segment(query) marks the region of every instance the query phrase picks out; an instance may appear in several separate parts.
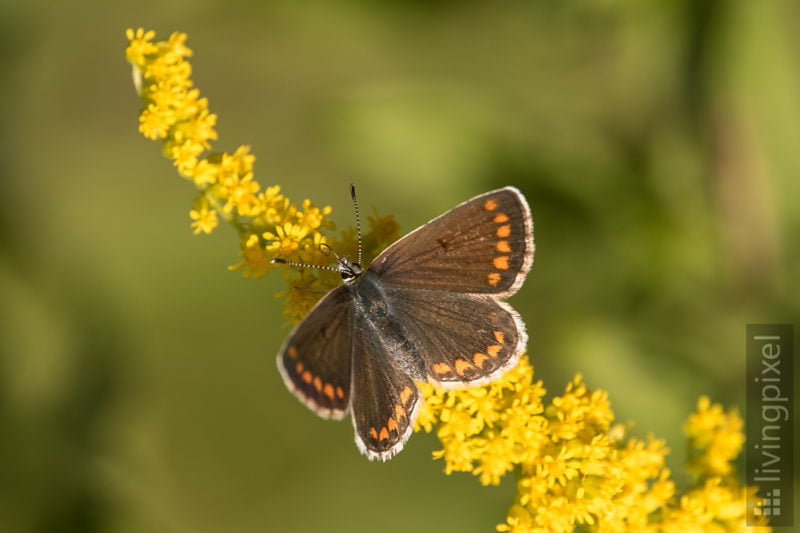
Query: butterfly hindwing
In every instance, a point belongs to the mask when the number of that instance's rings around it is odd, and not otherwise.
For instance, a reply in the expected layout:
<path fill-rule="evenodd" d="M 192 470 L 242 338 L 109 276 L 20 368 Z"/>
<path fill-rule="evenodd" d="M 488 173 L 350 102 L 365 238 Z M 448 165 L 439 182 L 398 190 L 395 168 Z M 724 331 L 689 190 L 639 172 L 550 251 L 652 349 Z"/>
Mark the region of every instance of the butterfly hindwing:
<path fill-rule="evenodd" d="M 371 459 L 388 460 L 401 450 L 411 434 L 421 401 L 418 388 L 408 375 L 393 364 L 382 344 L 365 331 L 365 335 L 355 336 L 353 340 L 352 379 L 352 414 L 356 435 L 356 443 L 361 452 Z"/>
<path fill-rule="evenodd" d="M 288 388 L 305 404 L 322 417 L 340 419 L 346 412 L 350 397 L 351 306 L 349 294 L 345 286 L 333 290 L 320 300 L 290 334 L 279 352 L 277 360 L 280 372 Z"/>
<path fill-rule="evenodd" d="M 508 304 L 488 295 L 466 295 L 443 291 L 410 290 L 399 288 L 387 287 L 386 292 L 396 320 L 403 324 L 408 337 L 414 339 L 419 356 L 423 359 L 428 379 L 446 388 L 456 388 L 487 383 L 499 377 L 506 371 L 515 366 L 526 345 L 527 337 L 524 324 L 518 314 Z"/>
<path fill-rule="evenodd" d="M 388 283 L 398 287 L 435 289 L 467 293 L 493 294 L 503 297 L 511 295 L 519 289 L 531 266 L 534 249 L 530 209 L 523 195 L 512 186 L 480 195 L 456 207 L 405 236 L 396 242 L 379 255 L 370 267 Z"/>

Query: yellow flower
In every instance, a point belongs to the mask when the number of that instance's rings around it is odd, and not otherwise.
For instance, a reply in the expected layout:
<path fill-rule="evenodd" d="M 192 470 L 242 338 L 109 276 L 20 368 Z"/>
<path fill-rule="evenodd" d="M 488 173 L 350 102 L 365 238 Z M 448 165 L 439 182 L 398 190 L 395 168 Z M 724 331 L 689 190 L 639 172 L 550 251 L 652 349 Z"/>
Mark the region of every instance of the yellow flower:
<path fill-rule="evenodd" d="M 519 458 L 522 443 L 535 446 L 539 442 L 535 429 L 543 425 L 541 398 L 544 394 L 540 383 L 531 383 L 533 371 L 526 358 L 522 358 L 517 367 L 487 386 L 456 391 L 445 391 L 423 384 L 422 390 L 426 400 L 416 424 L 416 430 L 431 431 L 434 419 L 440 421 L 437 433 L 444 447 L 433 456 L 445 458 L 445 471 L 449 473 L 455 471 L 472 472 L 479 477 L 482 484 L 498 484 L 503 474 L 511 470 Z"/>
<path fill-rule="evenodd" d="M 284 311 L 284 315 L 290 325 L 299 322 L 308 312 L 327 288 L 322 281 L 303 272 L 285 270 L 284 277 L 287 281 L 289 289 L 275 294 L 275 297 L 283 300 L 285 306 Z"/>
<path fill-rule="evenodd" d="M 267 232 L 263 234 L 264 240 L 271 241 L 266 247 L 266 251 L 275 253 L 276 256 L 289 257 L 300 248 L 300 243 L 309 234 L 309 228 L 287 222 L 282 225 L 275 228 L 275 233 Z"/>
<path fill-rule="evenodd" d="M 129 45 L 126 51 L 126 57 L 129 62 L 134 65 L 143 65 L 146 57 L 156 53 L 157 47 L 151 42 L 155 35 L 154 30 L 146 31 L 142 28 L 138 28 L 137 30 L 129 29 L 126 32 L 126 36 L 129 41 Z"/>
<path fill-rule="evenodd" d="M 219 223 L 220 217 L 234 226 L 240 236 L 242 261 L 230 268 L 241 270 L 244 277 L 260 277 L 273 267 L 268 261 L 277 254 L 298 253 L 316 257 L 316 250 L 310 249 L 325 241 L 319 230 L 332 228 L 330 207 L 317 208 L 308 200 L 304 201 L 302 211 L 281 194 L 279 185 L 263 190 L 253 174 L 254 159 L 249 146 L 240 146 L 232 153 L 209 153 L 212 141 L 217 139 L 216 125 L 217 116 L 210 111 L 208 102 L 193 85 L 191 78 L 192 68 L 187 59 L 193 54 L 186 44 L 187 35 L 175 32 L 165 41 L 154 41 L 155 33 L 140 28 L 126 32 L 129 42 L 125 55 L 134 68 L 134 80 L 143 104 L 139 119 L 140 130 L 147 138 L 163 141 L 162 151 L 172 161 L 181 175 L 191 180 L 201 192 L 201 201 L 190 211 L 193 233 L 210 233 Z M 266 249 L 258 235 L 268 235 L 270 249 Z"/>
<path fill-rule="evenodd" d="M 542 531 L 543 528 L 535 527 L 532 516 L 525 506 L 514 504 L 509 511 L 506 523 L 499 524 L 496 529 L 501 532 L 522 533 L 530 533 L 538 531 Z"/>
<path fill-rule="evenodd" d="M 326 221 L 325 217 L 331 213 L 332 209 L 328 206 L 321 208 L 314 207 L 310 200 L 306 199 L 302 203 L 303 210 L 298 213 L 298 222 L 315 230 L 321 227 Z"/>
<path fill-rule="evenodd" d="M 211 148 L 210 140 L 217 140 L 217 134 L 214 128 L 216 124 L 217 116 L 211 113 L 207 108 L 208 103 L 207 99 L 203 98 L 196 101 L 190 98 L 184 101 L 180 110 L 182 114 L 172 133 L 176 142 L 190 142 L 202 147 L 202 152 Z M 196 96 L 200 92 L 193 90 L 188 94 Z"/>
<path fill-rule="evenodd" d="M 198 163 L 198 157 L 204 150 L 203 145 L 190 139 L 180 144 L 165 144 L 165 148 L 170 158 L 174 160 L 174 163 L 181 175 L 186 176 L 191 176 L 194 169 Z"/>
<path fill-rule="evenodd" d="M 139 118 L 140 124 L 139 131 L 146 137 L 152 140 L 163 139 L 167 135 L 170 126 L 173 120 L 166 116 L 166 111 L 158 109 L 155 104 L 151 103 L 141 114 Z"/>
<path fill-rule="evenodd" d="M 289 200 L 280 193 L 280 186 L 276 185 L 275 186 L 267 187 L 265 191 L 257 195 L 259 219 L 261 224 L 267 226 L 275 226 L 287 221 L 285 215 L 289 209 L 290 204 Z"/>
<path fill-rule="evenodd" d="M 477 465 L 474 470 L 474 474 L 479 476 L 479 480 L 482 485 L 498 485 L 505 474 L 513 469 L 512 453 L 515 446 L 515 442 L 513 438 L 500 434 L 489 432 L 483 442 L 482 452 Z"/>
<path fill-rule="evenodd" d="M 690 459 L 689 470 L 696 475 L 721 476 L 727 475 L 733 470 L 732 462 L 740 452 L 744 443 L 744 437 L 742 433 L 743 423 L 735 409 L 725 413 L 720 405 L 712 405 L 708 397 L 703 396 L 698 400 L 697 411 L 688 420 L 684 428 L 685 432 L 689 438 L 690 450 Z"/>
<path fill-rule="evenodd" d="M 663 439 L 625 439 L 625 425 L 616 424 L 605 391 L 589 389 L 578 374 L 563 393 L 544 405 L 541 400 L 545 392 L 540 383 L 533 383 L 533 370 L 526 357 L 522 357 L 518 366 L 497 381 L 483 387 L 453 391 L 443 391 L 426 384 L 421 386 L 426 402 L 417 421 L 416 430 L 435 431 L 443 446 L 432 455 L 445 460 L 444 473 L 457 471 L 472 472 L 483 485 L 497 484 L 507 472 L 517 472 L 517 494 L 504 523 L 497 525 L 497 531 L 572 531 L 577 527 L 597 531 L 681 531 L 704 524 L 703 530 L 713 529 L 712 524 L 722 524 L 720 531 L 734 530 L 743 524 L 746 494 L 738 483 L 724 481 L 719 478 L 704 478 L 700 486 L 688 491 L 676 501 L 676 487 L 664 462 L 668 451 Z M 691 417 L 689 425 L 710 449 L 724 450 L 723 457 L 733 458 L 735 447 L 721 445 L 739 442 L 742 425 L 702 399 L 697 413 Z"/>
<path fill-rule="evenodd" d="M 228 266 L 229 270 L 242 270 L 242 276 L 246 278 L 250 277 L 257 278 L 264 276 L 271 267 L 275 269 L 275 266 L 270 264 L 263 247 L 260 242 L 259 236 L 255 234 L 245 234 L 243 237 L 243 245 L 240 254 L 243 260 L 234 265 Z"/>
<path fill-rule="evenodd" d="M 229 179 L 234 179 L 241 176 L 252 174 L 253 165 L 256 157 L 249 153 L 250 146 L 241 146 L 232 154 L 222 154 L 219 163 L 219 171 L 220 181 L 224 183 Z"/>
<path fill-rule="evenodd" d="M 191 223 L 191 227 L 194 228 L 193 234 L 197 234 L 201 233 L 210 234 L 214 228 L 218 225 L 217 213 L 213 210 L 211 210 L 204 206 L 199 209 L 192 209 L 190 212 L 190 216 L 194 222 Z"/>
<path fill-rule="evenodd" d="M 212 163 L 206 158 L 199 160 L 192 171 L 190 178 L 191 177 L 199 188 L 204 188 L 217 182 L 217 180 L 219 173 L 219 166 Z"/>
<path fill-rule="evenodd" d="M 260 186 L 257 182 L 253 180 L 253 175 L 250 173 L 240 178 L 237 174 L 226 179 L 222 184 L 220 191 L 227 201 L 223 208 L 224 212 L 229 213 L 235 208 L 240 215 L 246 216 L 250 216 L 256 213 L 258 200 L 256 196 L 259 190 Z"/>

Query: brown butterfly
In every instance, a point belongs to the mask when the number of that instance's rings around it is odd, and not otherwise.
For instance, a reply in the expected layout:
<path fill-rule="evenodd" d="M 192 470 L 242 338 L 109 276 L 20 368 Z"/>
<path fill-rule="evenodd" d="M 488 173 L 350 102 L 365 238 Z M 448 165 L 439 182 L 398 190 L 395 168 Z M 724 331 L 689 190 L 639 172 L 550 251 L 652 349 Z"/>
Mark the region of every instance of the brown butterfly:
<path fill-rule="evenodd" d="M 370 459 L 388 460 L 401 450 L 411 434 L 422 401 L 416 382 L 431 382 L 447 389 L 462 388 L 488 383 L 515 366 L 528 341 L 525 326 L 517 312 L 503 300 L 518 291 L 532 265 L 534 249 L 532 217 L 526 199 L 516 188 L 506 187 L 474 197 L 406 235 L 387 248 L 366 268 L 340 257 L 336 267 L 345 283 L 326 294 L 288 336 L 278 355 L 278 368 L 288 388 L 308 407 L 324 418 L 340 419 L 351 409 L 358 449 Z"/>

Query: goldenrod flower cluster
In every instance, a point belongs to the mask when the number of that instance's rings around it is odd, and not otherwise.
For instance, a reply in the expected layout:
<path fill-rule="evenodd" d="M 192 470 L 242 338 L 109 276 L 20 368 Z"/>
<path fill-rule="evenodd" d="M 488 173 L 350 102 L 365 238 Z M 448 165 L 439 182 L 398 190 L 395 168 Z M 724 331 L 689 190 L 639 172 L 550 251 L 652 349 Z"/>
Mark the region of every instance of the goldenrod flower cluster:
<path fill-rule="evenodd" d="M 626 436 L 627 426 L 616 422 L 605 391 L 589 389 L 577 375 L 562 394 L 545 403 L 543 383 L 533 381 L 533 368 L 524 356 L 517 367 L 489 385 L 457 391 L 445 391 L 421 384 L 426 401 L 417 421 L 416 430 L 436 431 L 443 447 L 432 455 L 444 460 L 445 472 L 472 472 L 483 485 L 497 485 L 508 472 L 515 473 L 517 493 L 505 521 L 496 530 L 513 532 L 624 531 L 744 531 L 746 507 L 755 505 L 755 490 L 738 482 L 732 463 L 743 447 L 742 420 L 735 411 L 726 412 L 703 396 L 685 426 L 691 454 L 688 469 L 694 480 L 692 487 L 680 494 L 664 461 L 668 451 L 664 441 L 651 437 L 644 440 Z M 241 245 L 241 261 L 231 269 L 240 269 L 244 276 L 260 277 L 276 266 L 269 262 L 273 258 L 318 265 L 330 264 L 323 243 L 352 259 L 358 249 L 355 229 L 343 230 L 338 240 L 323 233 L 333 228 L 330 207 L 319 208 L 306 199 L 298 206 L 284 196 L 278 185 L 262 188 L 253 176 L 254 157 L 245 145 L 230 153 L 210 153 L 217 118 L 191 82 L 190 49 L 185 46 L 186 34 L 175 33 L 166 41 L 153 42 L 154 31 L 128 30 L 127 59 L 133 66 L 135 84 L 143 103 L 139 129 L 148 138 L 162 141 L 164 154 L 171 159 L 181 175 L 194 183 L 198 192 L 189 215 L 194 233 L 210 233 L 218 226 L 220 216 L 237 230 Z M 290 288 L 277 296 L 285 300 L 285 314 L 294 322 L 303 317 L 323 292 L 340 282 L 335 272 L 285 267 L 282 272 Z M 366 262 L 399 236 L 394 218 L 375 215 L 368 218 L 368 230 L 363 240 Z M 769 531 L 766 526 L 747 531 Z"/>
<path fill-rule="evenodd" d="M 733 469 L 732 461 L 738 456 L 744 444 L 743 421 L 736 412 L 725 413 L 720 405 L 711 403 L 710 399 L 704 396 L 698 401 L 697 412 L 691 415 L 687 421 L 684 430 L 689 440 L 689 448 L 690 456 L 687 468 L 692 475 L 699 476 L 707 475 L 724 476 L 732 475 Z"/>
<path fill-rule="evenodd" d="M 754 505 L 754 490 L 742 486 L 732 473 L 731 464 L 743 447 L 742 420 L 735 411 L 726 413 L 707 398 L 701 398 L 686 427 L 692 453 L 690 469 L 695 475 L 695 486 L 680 495 L 664 461 L 668 451 L 663 439 L 626 437 L 626 426 L 616 423 L 605 391 L 589 390 L 578 375 L 561 395 L 544 404 L 545 392 L 541 382 L 533 382 L 533 369 L 525 356 L 518 366 L 500 379 L 483 387 L 448 392 L 424 384 L 426 403 L 418 419 L 416 430 L 435 431 L 443 447 L 432 455 L 444 459 L 446 473 L 457 471 L 473 473 L 483 485 L 497 485 L 506 473 L 515 471 L 517 494 L 505 521 L 496 530 L 514 532 L 568 532 L 578 529 L 590 531 L 744 531 L 746 504 Z"/>
<path fill-rule="evenodd" d="M 202 97 L 191 81 L 191 65 L 187 60 L 193 52 L 185 45 L 187 34 L 176 32 L 166 41 L 153 41 L 155 32 L 127 29 L 128 46 L 125 55 L 133 67 L 134 83 L 144 105 L 139 117 L 139 130 L 146 138 L 162 141 L 164 154 L 172 160 L 180 175 L 194 183 L 198 191 L 189 214 L 194 234 L 209 234 L 218 226 L 220 217 L 230 223 L 240 235 L 241 261 L 230 268 L 241 270 L 245 277 L 261 277 L 273 268 L 281 268 L 290 289 L 280 295 L 287 302 L 285 314 L 291 321 L 296 321 L 307 313 L 322 293 L 339 282 L 338 274 L 326 270 L 284 268 L 269 262 L 274 258 L 320 266 L 330 265 L 331 259 L 321 245 L 327 244 L 341 255 L 355 251 L 355 233 L 351 230 L 343 231 L 340 241 L 323 232 L 335 228 L 330 218 L 331 207 L 316 207 L 308 198 L 298 206 L 283 195 L 279 185 L 263 188 L 254 178 L 253 167 L 255 160 L 248 146 L 241 146 L 232 153 L 209 153 L 212 141 L 217 139 L 216 125 L 217 116 L 209 111 L 207 99 Z M 368 260 L 398 236 L 398 227 L 392 217 L 376 216 L 367 219 L 369 230 L 364 239 L 364 254 Z"/>

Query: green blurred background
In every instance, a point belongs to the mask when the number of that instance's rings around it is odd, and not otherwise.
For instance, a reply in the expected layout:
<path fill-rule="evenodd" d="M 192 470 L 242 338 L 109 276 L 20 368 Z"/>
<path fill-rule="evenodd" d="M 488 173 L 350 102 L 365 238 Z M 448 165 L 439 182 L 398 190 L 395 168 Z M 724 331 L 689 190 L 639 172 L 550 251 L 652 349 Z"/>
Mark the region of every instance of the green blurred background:
<path fill-rule="evenodd" d="M 489 531 L 504 518 L 515 489 L 510 477 L 499 488 L 483 488 L 469 475 L 444 476 L 430 457 L 435 438 L 416 434 L 398 457 L 386 464 L 368 463 L 355 449 L 351 424 L 319 420 L 284 389 L 273 359 L 286 333 L 274 294 L 284 287 L 278 276 L 252 281 L 225 270 L 237 261 L 238 239 L 224 226 L 209 237 L 191 236 L 188 214 L 195 191 L 137 130 L 139 105 L 124 56 L 125 28 L 143 26 L 165 38 L 174 30 L 188 32 L 196 83 L 219 116 L 218 152 L 249 143 L 257 157 L 256 177 L 263 185 L 279 183 L 290 198 L 332 205 L 339 228 L 353 223 L 346 184 L 357 182 L 363 210 L 395 214 L 405 232 L 471 196 L 509 183 L 522 189 L 533 207 L 537 256 L 527 283 L 512 301 L 529 325 L 531 360 L 552 396 L 580 371 L 590 386 L 607 390 L 619 419 L 635 421 L 634 434 L 666 437 L 673 451 L 668 464 L 678 471 L 685 456 L 680 426 L 700 395 L 743 409 L 745 324 L 796 321 L 800 299 L 794 279 L 799 260 L 800 198 L 800 6 L 791 0 L 777 1 L 350 2 L 234 1 L 55 2 L 0 1 L 0 417 L 0 532 L 32 532 Z"/>

